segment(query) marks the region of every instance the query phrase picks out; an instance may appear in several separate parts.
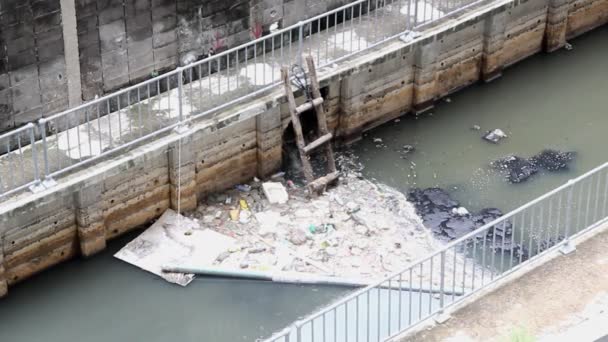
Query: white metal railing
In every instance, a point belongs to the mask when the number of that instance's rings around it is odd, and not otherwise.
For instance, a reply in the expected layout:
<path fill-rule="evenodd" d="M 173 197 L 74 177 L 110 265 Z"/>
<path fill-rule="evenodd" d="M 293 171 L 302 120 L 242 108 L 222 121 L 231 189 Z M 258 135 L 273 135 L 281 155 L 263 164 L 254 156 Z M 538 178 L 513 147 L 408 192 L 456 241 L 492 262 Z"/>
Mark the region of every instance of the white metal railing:
<path fill-rule="evenodd" d="M 373 285 L 353 293 L 322 310 L 296 322 L 270 338 L 265 342 L 294 342 L 385 341 L 405 332 L 420 322 L 441 313 L 447 308 L 462 301 L 469 296 L 485 288 L 544 254 L 559 248 L 565 253 L 574 249 L 571 239 L 608 223 L 608 162 L 505 215 L 446 245 L 436 252 L 385 278 Z M 435 292 L 423 291 L 438 286 Z"/>
<path fill-rule="evenodd" d="M 359 0 L 194 63 L 49 117 L 0 136 L 0 199 L 28 187 L 34 190 L 47 188 L 55 184 L 54 179 L 82 166 L 89 165 L 109 154 L 129 148 L 149 139 L 169 132 L 179 126 L 188 125 L 191 121 L 206 117 L 241 101 L 261 95 L 279 84 L 281 66 L 302 65 L 302 55 L 312 55 L 319 69 L 331 65 L 360 52 L 373 48 L 406 32 L 416 30 L 483 0 Z M 15 169 L 25 169 L 18 181 L 11 178 Z M 222 39 L 216 39 L 215 48 L 222 48 Z M 25 148 L 23 137 L 25 133 L 30 134 Z"/>

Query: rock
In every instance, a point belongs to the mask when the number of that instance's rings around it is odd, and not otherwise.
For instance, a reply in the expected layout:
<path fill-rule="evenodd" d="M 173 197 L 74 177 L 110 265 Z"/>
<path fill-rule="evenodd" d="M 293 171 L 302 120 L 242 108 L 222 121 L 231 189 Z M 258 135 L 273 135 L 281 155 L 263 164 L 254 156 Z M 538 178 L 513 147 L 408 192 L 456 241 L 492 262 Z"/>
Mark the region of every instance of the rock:
<path fill-rule="evenodd" d="M 250 264 L 248 260 L 242 260 L 239 266 L 240 266 L 241 269 L 244 269 L 249 268 Z"/>
<path fill-rule="evenodd" d="M 484 138 L 485 140 L 496 144 L 497 143 L 504 138 L 505 138 L 509 137 L 500 129 L 494 129 L 494 130 L 487 132 L 487 134 L 483 136 L 483 140 Z"/>
<path fill-rule="evenodd" d="M 350 213 L 355 213 L 360 210 L 360 206 L 356 203 L 351 201 L 349 202 L 347 202 L 346 205 L 347 211 Z"/>
<path fill-rule="evenodd" d="M 312 218 L 312 213 L 309 209 L 303 208 L 299 208 L 294 211 L 294 214 L 296 218 Z"/>
<path fill-rule="evenodd" d="M 409 153 L 415 151 L 415 147 L 411 145 L 405 145 L 402 147 L 402 151 L 405 153 Z"/>
<path fill-rule="evenodd" d="M 481 130 L 481 126 L 477 125 L 473 125 L 471 128 L 471 130 L 473 130 L 477 131 Z"/>
<path fill-rule="evenodd" d="M 491 163 L 492 166 L 497 169 L 504 173 L 509 182 L 514 183 L 518 183 L 522 182 L 526 180 L 538 172 L 538 168 L 534 164 L 527 160 L 523 158 L 516 156 L 507 156 L 507 157 L 497 160 Z"/>
<path fill-rule="evenodd" d="M 217 211 L 215 214 L 215 219 L 220 219 L 222 215 L 222 212 L 221 211 Z"/>
<path fill-rule="evenodd" d="M 463 207 L 459 207 L 457 208 L 452 208 L 452 214 L 459 216 L 465 216 L 469 215 L 469 211 L 465 208 Z"/>
<path fill-rule="evenodd" d="M 222 253 L 216 258 L 216 262 L 218 263 L 221 263 L 232 255 L 231 254 L 229 251 L 226 251 Z"/>
<path fill-rule="evenodd" d="M 477 228 L 474 221 L 473 222 L 470 218 L 458 216 L 456 217 L 452 217 L 447 221 L 446 221 L 444 225 L 445 227 L 444 231 L 450 239 L 455 239 L 465 235 L 470 232 Z"/>
<path fill-rule="evenodd" d="M 289 234 L 289 241 L 293 244 L 298 246 L 302 245 L 307 242 L 307 237 L 305 232 L 300 229 L 292 229 Z"/>
<path fill-rule="evenodd" d="M 256 254 L 264 252 L 268 249 L 267 248 L 263 246 L 258 246 L 248 249 L 248 253 L 251 254 Z"/>
<path fill-rule="evenodd" d="M 270 203 L 275 204 L 283 204 L 288 202 L 289 196 L 285 188 L 281 183 L 275 182 L 267 182 L 262 184 L 262 187 L 264 194 Z"/>
<path fill-rule="evenodd" d="M 247 210 L 242 210 L 244 211 L 240 211 L 239 217 L 239 221 L 241 224 L 245 224 L 249 222 L 251 217 L 251 212 Z"/>
<path fill-rule="evenodd" d="M 568 168 L 568 163 L 574 159 L 575 153 L 573 152 L 563 152 L 551 149 L 547 149 L 530 158 L 530 162 L 539 167 L 549 171 L 554 171 L 563 170 Z"/>

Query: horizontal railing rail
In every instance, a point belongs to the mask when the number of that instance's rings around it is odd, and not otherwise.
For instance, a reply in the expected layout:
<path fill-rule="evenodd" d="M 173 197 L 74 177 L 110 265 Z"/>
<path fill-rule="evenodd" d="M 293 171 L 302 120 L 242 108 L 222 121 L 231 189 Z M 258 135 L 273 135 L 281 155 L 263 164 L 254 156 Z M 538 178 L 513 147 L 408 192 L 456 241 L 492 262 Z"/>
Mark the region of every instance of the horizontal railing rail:
<path fill-rule="evenodd" d="M 386 341 L 406 332 L 424 320 L 440 314 L 449 307 L 484 289 L 541 256 L 557 249 L 567 253 L 574 249 L 572 239 L 608 222 L 608 162 L 535 199 L 499 218 L 447 244 L 435 252 L 416 261 L 407 267 L 365 288 L 351 294 L 273 335 L 267 342 L 293 342 Z M 439 287 L 434 293 L 405 289 Z"/>
<path fill-rule="evenodd" d="M 429 1 L 407 0 L 359 0 L 311 18 L 193 63 L 43 119 L 0 137 L 0 146 L 8 146 L 8 150 L 0 147 L 0 200 L 27 188 L 35 190 L 47 188 L 55 184 L 54 179 L 77 169 L 91 164 L 114 153 L 120 152 L 212 114 L 243 101 L 256 97 L 276 87 L 280 82 L 280 70 L 282 66 L 302 65 L 303 55 L 311 55 L 320 69 L 382 44 L 403 34 L 434 22 L 482 0 L 437 0 Z M 15 166 L 24 168 L 37 167 L 32 171 L 21 172 L 19 180 L 13 179 L 11 171 Z M 213 47 L 217 50 L 222 49 L 223 42 L 219 39 Z M 27 131 L 30 138 L 24 139 L 20 136 Z M 16 154 L 15 149 L 24 152 Z"/>

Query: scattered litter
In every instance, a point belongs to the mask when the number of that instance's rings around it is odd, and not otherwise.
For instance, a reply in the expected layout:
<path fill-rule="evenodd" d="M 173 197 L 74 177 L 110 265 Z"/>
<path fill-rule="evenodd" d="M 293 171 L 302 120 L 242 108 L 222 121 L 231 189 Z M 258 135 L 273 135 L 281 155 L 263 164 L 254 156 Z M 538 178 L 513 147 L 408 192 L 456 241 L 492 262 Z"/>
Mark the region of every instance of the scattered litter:
<path fill-rule="evenodd" d="M 239 220 L 239 212 L 241 212 L 237 209 L 232 209 L 234 210 L 230 210 L 229 214 L 232 221 L 236 221 Z"/>
<path fill-rule="evenodd" d="M 472 130 L 478 131 L 481 130 L 481 126 L 480 126 L 476 124 L 472 126 L 471 129 Z"/>
<path fill-rule="evenodd" d="M 236 189 L 242 192 L 247 192 L 251 191 L 252 187 L 250 185 L 246 184 L 240 184 L 235 186 Z"/>
<path fill-rule="evenodd" d="M 446 97 L 445 100 L 446 103 L 451 103 L 452 101 L 450 97 Z"/>
<path fill-rule="evenodd" d="M 249 222 L 251 217 L 251 212 L 247 210 L 243 210 L 239 212 L 239 217 L 238 219 L 241 224 L 245 224 Z"/>
<path fill-rule="evenodd" d="M 573 48 L 573 47 L 570 43 L 566 42 L 564 46 L 564 47 L 567 51 L 571 51 Z"/>
<path fill-rule="evenodd" d="M 374 138 L 373 141 L 375 143 L 381 143 L 384 141 L 380 138 Z"/>
<path fill-rule="evenodd" d="M 267 182 L 262 184 L 263 191 L 266 197 L 271 204 L 283 204 L 288 202 L 289 196 L 285 188 L 281 183 L 275 182 Z"/>
<path fill-rule="evenodd" d="M 495 129 L 491 131 L 490 131 L 485 135 L 483 137 L 485 140 L 496 144 L 501 140 L 508 137 L 506 133 L 505 133 L 500 129 Z"/>
<path fill-rule="evenodd" d="M 241 210 L 249 210 L 249 207 L 246 200 L 242 199 L 239 202 L 239 203 Z"/>

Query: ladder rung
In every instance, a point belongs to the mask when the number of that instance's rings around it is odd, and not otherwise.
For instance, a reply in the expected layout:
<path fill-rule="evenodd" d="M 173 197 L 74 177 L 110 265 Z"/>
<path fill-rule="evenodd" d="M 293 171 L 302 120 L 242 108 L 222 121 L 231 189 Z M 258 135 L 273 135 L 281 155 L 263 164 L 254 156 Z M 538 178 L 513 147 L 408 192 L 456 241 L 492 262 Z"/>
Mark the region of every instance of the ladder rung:
<path fill-rule="evenodd" d="M 314 99 L 313 100 L 305 103 L 297 107 L 296 110 L 297 114 L 301 114 L 313 108 L 313 106 L 315 107 L 319 105 L 323 104 L 324 101 L 322 97 Z"/>
<path fill-rule="evenodd" d="M 329 142 L 332 138 L 334 136 L 330 133 L 328 133 L 320 137 L 308 145 L 304 147 L 304 153 L 308 155 L 311 152 L 320 146 L 324 144 Z"/>
<path fill-rule="evenodd" d="M 336 171 L 337 172 L 330 173 L 323 177 L 321 177 L 310 183 L 307 185 L 316 192 L 325 187 L 329 184 L 333 182 L 339 177 L 339 173 Z"/>

